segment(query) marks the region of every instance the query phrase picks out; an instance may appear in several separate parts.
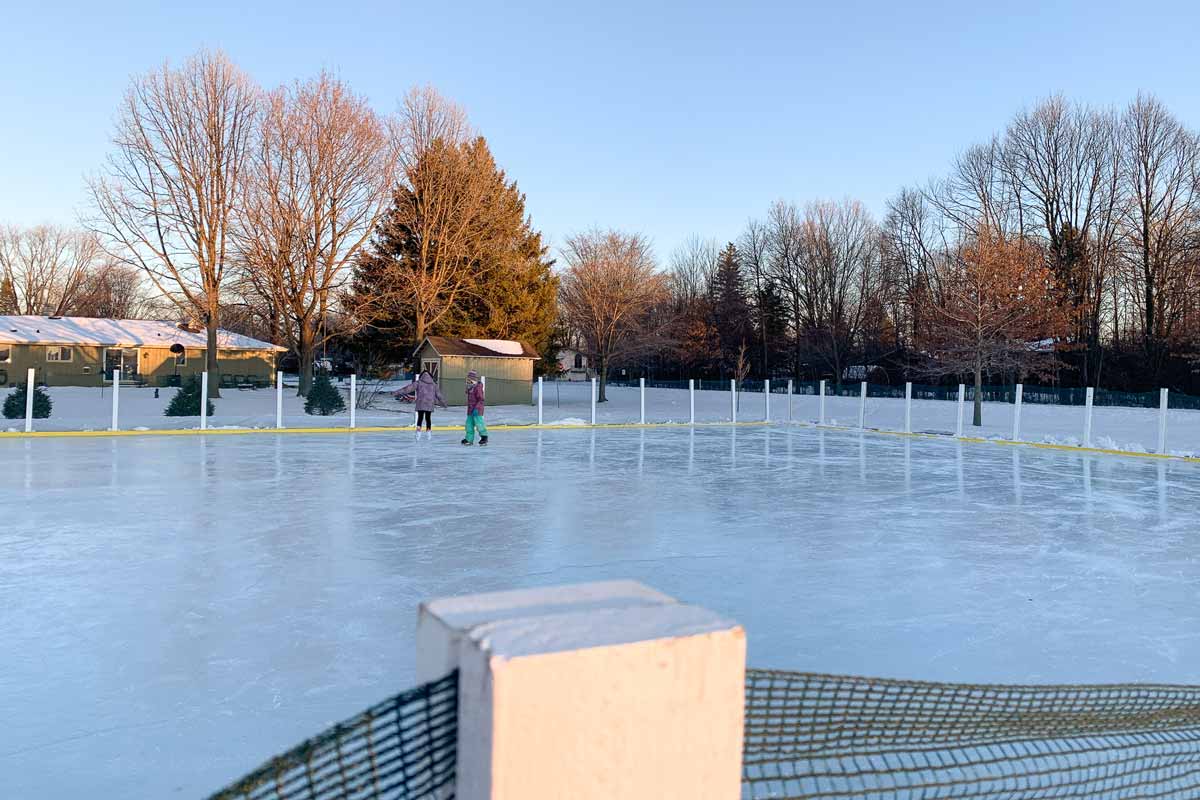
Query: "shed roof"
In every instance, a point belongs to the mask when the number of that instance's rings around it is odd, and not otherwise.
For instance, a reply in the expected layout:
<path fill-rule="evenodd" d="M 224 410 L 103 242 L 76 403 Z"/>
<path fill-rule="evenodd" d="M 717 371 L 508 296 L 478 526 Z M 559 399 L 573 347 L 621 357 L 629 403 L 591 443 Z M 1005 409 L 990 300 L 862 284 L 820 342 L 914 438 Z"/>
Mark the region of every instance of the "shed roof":
<path fill-rule="evenodd" d="M 182 328 L 178 323 L 162 320 L 126 320 L 102 318 L 0 315 L 0 344 L 87 345 L 117 347 L 168 347 L 177 343 L 189 348 L 204 349 L 207 345 L 206 333 Z M 221 329 L 218 333 L 218 348 L 234 350 L 267 350 L 284 353 L 285 348 Z"/>
<path fill-rule="evenodd" d="M 540 360 L 539 354 L 523 343 L 509 340 L 464 339 L 436 336 L 428 336 L 417 349 L 418 352 L 427 342 L 440 356 L 463 356 L 497 358 L 526 358 L 534 360 Z"/>

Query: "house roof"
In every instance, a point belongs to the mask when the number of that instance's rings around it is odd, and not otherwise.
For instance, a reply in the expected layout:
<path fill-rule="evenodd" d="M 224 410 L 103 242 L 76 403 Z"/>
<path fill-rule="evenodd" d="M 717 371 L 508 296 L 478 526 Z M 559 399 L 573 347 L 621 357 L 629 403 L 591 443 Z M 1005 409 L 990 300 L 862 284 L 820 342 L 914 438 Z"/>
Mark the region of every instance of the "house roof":
<path fill-rule="evenodd" d="M 184 330 L 177 323 L 161 320 L 125 320 L 101 318 L 0 315 L 0 344 L 84 345 L 118 347 L 168 347 L 177 343 L 189 348 L 203 349 L 208 345 L 205 331 Z M 218 348 L 234 350 L 267 350 L 284 353 L 285 348 L 221 329 L 218 333 Z"/>
<path fill-rule="evenodd" d="M 427 343 L 440 355 L 498 358 L 525 358 L 540 360 L 540 355 L 523 343 L 511 340 L 465 339 L 435 336 L 428 336 L 417 349 L 417 352 Z"/>

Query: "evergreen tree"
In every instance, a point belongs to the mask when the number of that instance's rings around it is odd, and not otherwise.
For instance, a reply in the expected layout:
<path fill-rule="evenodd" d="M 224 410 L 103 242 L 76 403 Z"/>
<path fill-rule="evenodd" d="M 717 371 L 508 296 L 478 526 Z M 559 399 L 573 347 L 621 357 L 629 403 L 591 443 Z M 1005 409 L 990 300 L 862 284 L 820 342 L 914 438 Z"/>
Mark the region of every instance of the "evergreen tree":
<path fill-rule="evenodd" d="M 326 371 L 321 371 L 314 378 L 313 385 L 306 399 L 305 412 L 310 415 L 318 415 L 327 416 L 345 411 L 346 405 L 339 390 L 333 385 Z"/>
<path fill-rule="evenodd" d="M 758 341 L 767 343 L 768 370 L 773 374 L 779 373 L 791 349 L 787 340 L 788 322 L 788 311 L 787 304 L 777 280 L 767 279 L 762 286 L 759 299 L 760 307 L 756 316 L 760 321 L 755 332 Z M 763 350 L 761 346 L 755 350 L 755 355 L 761 359 Z M 758 367 L 765 377 L 771 377 L 760 363 Z"/>
<path fill-rule="evenodd" d="M 438 144 L 421 160 L 440 165 L 449 160 L 459 165 L 454 169 L 439 167 L 440 181 L 418 179 L 425 165 L 418 162 L 409 179 L 396 191 L 391 211 L 380 225 L 369 248 L 357 262 L 352 285 L 352 306 L 371 325 L 355 339 L 357 350 L 388 350 L 403 361 L 423 336 L 431 334 L 519 340 L 540 351 L 547 345 L 556 319 L 557 280 L 540 235 L 525 214 L 525 197 L 496 165 L 485 140 L 481 137 L 461 145 Z M 470 243 L 445 253 L 431 231 L 436 231 L 413 210 L 444 214 L 446 229 L 458 220 L 469 229 L 469 236 L 456 231 L 456 235 Z"/>
<path fill-rule="evenodd" d="M 730 243 L 721 251 L 709 288 L 710 306 L 719 352 L 719 367 L 724 375 L 734 371 L 743 346 L 749 344 L 753 337 L 750 303 L 748 299 L 738 251 L 735 245 Z"/>
<path fill-rule="evenodd" d="M 198 375 L 192 375 L 185 378 L 181 386 L 169 403 L 164 412 L 164 416 L 179 417 L 199 417 L 201 412 L 201 381 Z M 207 415 L 212 416 L 215 412 L 215 406 L 211 401 L 207 401 Z"/>
<path fill-rule="evenodd" d="M 6 396 L 3 406 L 3 415 L 9 419 L 24 419 L 26 411 L 27 394 L 26 383 L 14 387 L 12 391 Z M 49 418 L 52 410 L 52 402 L 47 392 L 41 387 L 35 385 L 32 412 L 34 418 L 39 419 Z"/>

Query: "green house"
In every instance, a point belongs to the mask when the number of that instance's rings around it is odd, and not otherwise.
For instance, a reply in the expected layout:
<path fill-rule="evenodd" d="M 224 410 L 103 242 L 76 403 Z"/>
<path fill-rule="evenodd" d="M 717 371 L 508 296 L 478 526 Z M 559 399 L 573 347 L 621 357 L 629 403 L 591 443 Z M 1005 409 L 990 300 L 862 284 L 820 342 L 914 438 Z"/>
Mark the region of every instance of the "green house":
<path fill-rule="evenodd" d="M 443 395 L 449 405 L 465 405 L 465 376 L 470 371 L 475 371 L 485 379 L 487 405 L 531 404 L 533 400 L 533 362 L 539 359 L 538 354 L 523 343 L 507 340 L 461 339 L 429 335 L 414 352 L 414 359 L 422 370 L 428 370 L 437 380 Z"/>

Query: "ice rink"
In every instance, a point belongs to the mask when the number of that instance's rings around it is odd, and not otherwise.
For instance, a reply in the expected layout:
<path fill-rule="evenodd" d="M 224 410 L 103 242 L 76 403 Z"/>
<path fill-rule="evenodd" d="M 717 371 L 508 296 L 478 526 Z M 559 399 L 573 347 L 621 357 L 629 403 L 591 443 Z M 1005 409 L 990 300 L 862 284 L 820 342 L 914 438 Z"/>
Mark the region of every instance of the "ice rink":
<path fill-rule="evenodd" d="M 496 431 L 489 449 L 462 448 L 451 433 L 415 443 L 412 433 L 11 440 L 0 442 L 0 488 L 5 514 L 0 533 L 0 798 L 202 797 L 299 740 L 413 683 L 415 604 L 440 595 L 629 576 L 743 622 L 753 666 L 924 679 L 981 682 L 1200 682 L 1200 470 L 1187 463 L 796 428 L 715 426 L 698 428 Z"/>

